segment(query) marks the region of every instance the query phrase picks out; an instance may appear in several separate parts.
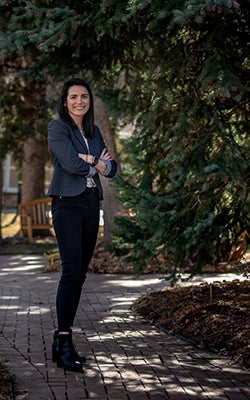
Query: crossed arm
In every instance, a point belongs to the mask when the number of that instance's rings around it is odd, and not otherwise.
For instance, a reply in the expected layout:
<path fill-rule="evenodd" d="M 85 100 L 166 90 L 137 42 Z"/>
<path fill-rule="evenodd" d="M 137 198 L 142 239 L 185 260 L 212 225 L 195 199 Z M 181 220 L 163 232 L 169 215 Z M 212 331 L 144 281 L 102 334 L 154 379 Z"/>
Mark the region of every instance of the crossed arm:
<path fill-rule="evenodd" d="M 113 159 L 112 158 L 109 153 L 107 149 L 105 147 L 102 152 L 98 160 L 98 162 L 95 166 L 96 171 L 101 173 L 105 173 L 107 166 L 105 162 L 105 161 L 109 161 Z M 79 158 L 80 158 L 89 164 L 92 165 L 94 161 L 94 156 L 89 154 L 78 153 Z"/>

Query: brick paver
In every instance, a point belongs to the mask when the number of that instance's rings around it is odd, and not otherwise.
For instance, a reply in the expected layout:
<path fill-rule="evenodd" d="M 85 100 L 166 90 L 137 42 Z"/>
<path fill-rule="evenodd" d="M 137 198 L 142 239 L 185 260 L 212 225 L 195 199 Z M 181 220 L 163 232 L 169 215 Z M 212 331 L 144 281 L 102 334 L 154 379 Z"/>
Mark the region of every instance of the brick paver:
<path fill-rule="evenodd" d="M 82 373 L 74 373 L 57 368 L 51 359 L 51 342 L 54 328 L 56 324 L 55 307 L 55 295 L 59 273 L 43 273 L 47 260 L 43 256 L 0 256 L 0 352 L 7 360 L 11 372 L 15 377 L 15 400 L 80 400 L 84 399 L 101 400 L 190 400 L 194 399 L 245 400 L 250 399 L 250 373 L 236 365 L 232 365 L 228 359 L 209 352 L 197 349 L 190 344 L 149 324 L 129 310 L 134 299 L 147 290 L 159 290 L 167 284 L 158 277 L 150 275 L 139 277 L 121 275 L 99 275 L 89 274 L 83 292 L 74 330 L 74 341 L 79 352 L 87 356 L 88 361 Z"/>

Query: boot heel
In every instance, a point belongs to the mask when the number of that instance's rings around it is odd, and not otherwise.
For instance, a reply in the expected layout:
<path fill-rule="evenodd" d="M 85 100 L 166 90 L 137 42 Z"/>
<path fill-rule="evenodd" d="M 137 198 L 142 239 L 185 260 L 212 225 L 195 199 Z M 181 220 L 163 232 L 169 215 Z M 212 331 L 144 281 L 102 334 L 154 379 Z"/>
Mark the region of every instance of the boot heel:
<path fill-rule="evenodd" d="M 59 359 L 57 359 L 56 363 L 58 368 L 64 368 L 64 363 Z"/>
<path fill-rule="evenodd" d="M 56 348 L 56 354 L 54 354 L 55 358 L 56 356 L 57 367 L 76 372 L 82 372 L 82 365 L 78 360 L 76 357 L 75 353 L 72 351 L 72 347 L 70 337 L 69 333 L 68 335 L 64 334 L 60 335 L 59 333 L 58 338 L 58 345 Z M 53 349 L 52 351 L 52 355 L 53 357 Z"/>

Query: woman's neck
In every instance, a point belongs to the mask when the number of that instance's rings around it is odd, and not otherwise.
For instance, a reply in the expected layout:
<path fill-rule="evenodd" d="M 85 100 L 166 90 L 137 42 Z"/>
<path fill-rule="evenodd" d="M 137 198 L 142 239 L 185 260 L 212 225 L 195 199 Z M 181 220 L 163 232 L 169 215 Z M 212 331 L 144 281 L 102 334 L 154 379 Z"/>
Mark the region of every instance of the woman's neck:
<path fill-rule="evenodd" d="M 83 129 L 83 122 L 82 118 L 77 119 L 79 118 L 73 118 L 74 121 L 79 130 L 82 131 Z"/>

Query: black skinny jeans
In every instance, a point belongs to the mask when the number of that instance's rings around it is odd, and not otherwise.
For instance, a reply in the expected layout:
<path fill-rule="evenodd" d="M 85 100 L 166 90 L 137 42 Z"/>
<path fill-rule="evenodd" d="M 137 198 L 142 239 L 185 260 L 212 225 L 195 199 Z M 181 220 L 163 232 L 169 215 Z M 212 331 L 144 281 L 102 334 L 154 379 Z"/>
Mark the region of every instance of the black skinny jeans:
<path fill-rule="evenodd" d="M 85 281 L 89 264 L 93 254 L 98 234 L 100 206 L 98 189 L 86 189 L 82 194 L 72 197 L 53 197 L 52 202 L 52 210 L 53 222 L 61 259 L 62 271 L 57 290 L 56 303 L 58 327 L 58 331 L 69 331 L 73 324 L 81 296 L 82 287 Z"/>

